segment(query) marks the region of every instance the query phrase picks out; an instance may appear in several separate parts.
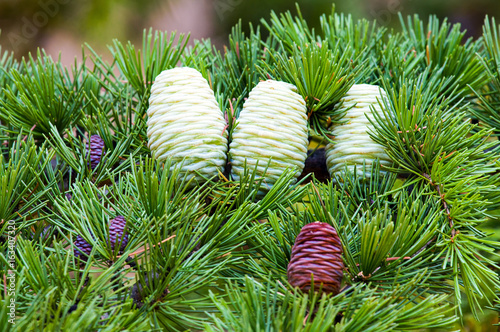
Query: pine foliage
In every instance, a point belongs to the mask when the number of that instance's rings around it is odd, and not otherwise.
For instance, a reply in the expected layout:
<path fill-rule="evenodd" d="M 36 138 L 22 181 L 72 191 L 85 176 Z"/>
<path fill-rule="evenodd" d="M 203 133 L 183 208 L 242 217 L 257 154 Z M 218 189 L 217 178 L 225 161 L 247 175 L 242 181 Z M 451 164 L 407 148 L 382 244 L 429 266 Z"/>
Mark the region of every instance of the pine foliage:
<path fill-rule="evenodd" d="M 425 23 L 417 16 L 402 18 L 400 31 L 390 31 L 372 22 L 333 12 L 320 16 L 318 30 L 311 29 L 297 7 L 297 13 L 272 13 L 270 19 L 244 33 L 241 22 L 232 29 L 227 47 L 218 51 L 209 40 L 198 40 L 188 47 L 188 36 L 150 30 L 144 31 L 142 48 L 115 40 L 109 48 L 114 61 L 108 63 L 87 44 L 82 49 L 83 62 L 67 68 L 41 51 L 19 62 L 6 52 L 0 54 L 0 274 L 15 274 L 15 292 L 1 292 L 0 331 L 116 331 L 120 330 L 141 331 L 410 331 L 432 329 L 458 329 L 467 314 L 480 319 L 486 310 L 500 311 L 500 244 L 482 229 L 485 223 L 498 224 L 500 213 L 500 160 L 500 25 L 486 17 L 483 38 L 466 40 L 462 28 L 431 16 Z M 330 128 L 344 122 L 339 102 L 353 84 L 378 84 L 388 95 L 378 100 L 384 116 L 375 113 L 369 137 L 382 146 L 394 164 L 389 168 L 376 163 L 367 178 L 346 169 L 324 184 L 311 175 L 294 184 L 294 172 L 286 171 L 263 197 L 260 188 L 265 180 L 249 167 L 238 181 L 223 173 L 194 188 L 177 170 L 170 170 L 171 160 L 161 163 L 153 160 L 147 147 L 146 120 L 151 84 L 160 72 L 181 65 L 198 69 L 213 88 L 231 134 L 245 99 L 258 81 L 270 78 L 294 84 L 306 103 L 310 136 L 324 142 L 331 141 Z M 295 239 L 304 225 L 318 220 L 336 228 L 342 244 L 345 267 L 341 293 L 331 296 L 315 289 L 306 294 L 287 283 L 287 269 Z M 124 246 L 113 246 L 109 239 L 109 221 L 118 216 L 125 217 L 128 240 Z M 105 152 L 97 167 L 92 170 L 87 144 L 94 133 L 102 136 Z M 90 244 L 92 251 L 77 255 L 77 237 Z M 7 303 L 16 302 L 16 325 L 9 323 Z"/>

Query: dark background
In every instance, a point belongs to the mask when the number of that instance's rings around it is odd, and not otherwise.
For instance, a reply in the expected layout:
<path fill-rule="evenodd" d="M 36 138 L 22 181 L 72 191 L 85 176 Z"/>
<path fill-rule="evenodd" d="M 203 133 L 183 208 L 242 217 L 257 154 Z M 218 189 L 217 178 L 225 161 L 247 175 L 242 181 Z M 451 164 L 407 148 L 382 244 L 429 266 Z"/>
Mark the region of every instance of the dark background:
<path fill-rule="evenodd" d="M 271 10 L 278 12 L 290 10 L 295 13 L 295 2 L 284 0 L 160 0 L 90 0 L 86 1 L 66 0 L 0 0 L 0 42 L 2 50 L 13 51 L 18 59 L 41 47 L 56 58 L 60 52 L 63 63 L 68 64 L 74 62 L 74 56 L 81 56 L 81 45 L 86 42 L 106 57 L 107 53 L 106 46 L 115 38 L 124 41 L 130 40 L 135 44 L 141 44 L 142 30 L 150 27 L 161 30 L 191 32 L 192 38 L 211 38 L 216 45 L 223 46 L 231 27 L 241 18 L 246 27 L 249 21 L 257 25 L 262 17 L 268 18 Z M 500 20 L 500 0 L 490 0 L 340 0 L 335 2 L 336 12 L 351 13 L 354 18 L 376 19 L 378 24 L 399 29 L 398 11 L 406 15 L 416 13 L 425 18 L 430 14 L 435 14 L 440 18 L 448 17 L 451 22 L 460 22 L 467 31 L 469 36 L 481 36 L 481 28 L 485 15 L 494 16 Z M 323 13 L 331 13 L 332 2 L 327 0 L 298 1 L 305 19 L 313 26 L 318 25 L 318 17 Z"/>

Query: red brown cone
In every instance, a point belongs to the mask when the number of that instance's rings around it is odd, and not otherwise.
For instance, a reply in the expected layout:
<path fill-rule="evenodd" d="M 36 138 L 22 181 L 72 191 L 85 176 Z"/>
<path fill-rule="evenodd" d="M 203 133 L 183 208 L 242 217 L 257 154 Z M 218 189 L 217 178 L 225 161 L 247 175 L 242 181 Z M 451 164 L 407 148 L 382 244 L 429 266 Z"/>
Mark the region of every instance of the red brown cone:
<path fill-rule="evenodd" d="M 342 245 L 335 229 L 330 224 L 319 222 L 314 222 L 303 227 L 298 235 L 292 248 L 291 259 L 287 271 L 288 282 L 294 287 L 299 287 L 302 291 L 307 292 L 311 289 L 311 275 L 313 275 L 315 291 L 321 287 L 323 292 L 335 295 L 339 293 L 343 275 L 344 264 L 342 258 Z"/>

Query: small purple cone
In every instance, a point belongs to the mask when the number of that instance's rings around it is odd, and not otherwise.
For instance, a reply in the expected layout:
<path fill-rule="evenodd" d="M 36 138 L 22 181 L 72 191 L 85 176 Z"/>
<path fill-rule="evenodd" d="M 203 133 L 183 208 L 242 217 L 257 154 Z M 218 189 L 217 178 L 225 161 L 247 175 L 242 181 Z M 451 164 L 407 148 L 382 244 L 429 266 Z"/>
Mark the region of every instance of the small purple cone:
<path fill-rule="evenodd" d="M 118 215 L 114 219 L 110 220 L 109 231 L 109 244 L 114 251 L 116 244 L 121 242 L 120 250 L 123 251 L 128 243 L 128 234 L 123 235 L 126 225 L 126 221 L 123 216 Z"/>
<path fill-rule="evenodd" d="M 75 241 L 75 244 L 76 248 L 74 249 L 74 253 L 75 257 L 83 256 L 80 258 L 84 259 L 87 258 L 83 255 L 85 254 L 89 256 L 92 250 L 92 245 L 87 242 L 79 235 L 78 235 Z"/>
<path fill-rule="evenodd" d="M 90 161 L 91 169 L 94 170 L 97 166 L 101 160 L 102 154 L 103 156 L 104 146 L 104 142 L 100 136 L 98 135 L 92 135 L 90 138 L 90 148 L 88 144 L 87 145 L 87 150 L 90 151 Z"/>

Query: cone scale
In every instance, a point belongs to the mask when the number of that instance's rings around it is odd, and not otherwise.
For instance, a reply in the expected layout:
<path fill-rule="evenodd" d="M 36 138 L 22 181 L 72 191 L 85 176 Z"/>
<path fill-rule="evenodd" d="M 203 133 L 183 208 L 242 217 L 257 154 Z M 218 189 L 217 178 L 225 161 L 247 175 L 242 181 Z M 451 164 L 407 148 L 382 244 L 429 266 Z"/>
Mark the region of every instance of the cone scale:
<path fill-rule="evenodd" d="M 372 112 L 377 112 L 383 119 L 384 115 L 378 101 L 381 98 L 385 98 L 385 91 L 381 90 L 378 86 L 365 84 L 355 84 L 340 101 L 342 109 L 347 110 L 343 120 L 348 120 L 344 124 L 336 125 L 331 128 L 331 135 L 334 136 L 333 143 L 327 144 L 326 149 L 327 165 L 332 179 L 336 175 L 341 175 L 344 171 L 346 164 L 349 172 L 354 172 L 355 165 L 358 175 L 365 177 L 369 177 L 374 163 L 378 157 L 381 165 L 390 166 L 392 162 L 382 146 L 372 140 L 368 133 L 373 127 L 368 118 L 374 120 Z M 366 166 L 366 174 L 362 172 L 363 162 Z"/>
<path fill-rule="evenodd" d="M 197 70 L 184 67 L 165 70 L 157 76 L 151 90 L 151 96 L 149 100 L 147 127 L 148 145 L 154 158 L 165 162 L 169 157 L 172 162 L 171 170 L 179 166 L 183 177 L 187 173 L 187 179 L 195 178 L 197 182 L 203 182 L 206 178 L 210 178 L 224 171 L 228 143 L 227 138 L 226 123 L 213 92 L 207 82 Z"/>
<path fill-rule="evenodd" d="M 80 257 L 80 255 L 82 259 L 86 259 L 85 255 L 89 256 L 92 250 L 92 245 L 90 244 L 86 241 L 79 235 L 77 235 L 77 237 L 75 241 L 75 246 L 74 253 L 75 257 Z"/>
<path fill-rule="evenodd" d="M 342 258 L 342 245 L 335 229 L 330 224 L 319 222 L 314 222 L 304 226 L 298 235 L 292 248 L 291 259 L 288 266 L 287 273 L 288 281 L 293 287 L 297 287 L 307 293 L 311 288 L 311 280 L 314 279 L 314 289 L 318 290 L 321 286 L 322 292 L 329 293 L 335 295 L 339 293 L 343 275 L 344 264 Z"/>
<path fill-rule="evenodd" d="M 295 85 L 278 81 L 268 80 L 261 82 L 250 92 L 237 121 L 229 151 L 232 177 L 237 181 L 243 176 L 245 163 L 250 170 L 257 168 L 256 172 L 258 177 L 264 177 L 264 191 L 269 190 L 286 169 L 291 169 L 295 171 L 295 179 L 302 173 L 307 155 L 308 137 L 306 107 L 304 99 L 298 94 Z M 268 161 L 270 164 L 266 171 Z"/>
<path fill-rule="evenodd" d="M 120 250 L 124 250 L 128 242 L 128 234 L 124 233 L 126 225 L 126 221 L 124 217 L 119 215 L 114 218 L 115 219 L 110 220 L 109 229 L 109 242 L 110 246 L 114 251 L 117 244 L 120 244 Z"/>
<path fill-rule="evenodd" d="M 93 170 L 97 167 L 100 162 L 104 152 L 104 142 L 100 136 L 98 135 L 92 135 L 90 138 L 90 143 L 87 144 L 87 150 L 90 155 L 90 165 L 92 170 Z"/>

